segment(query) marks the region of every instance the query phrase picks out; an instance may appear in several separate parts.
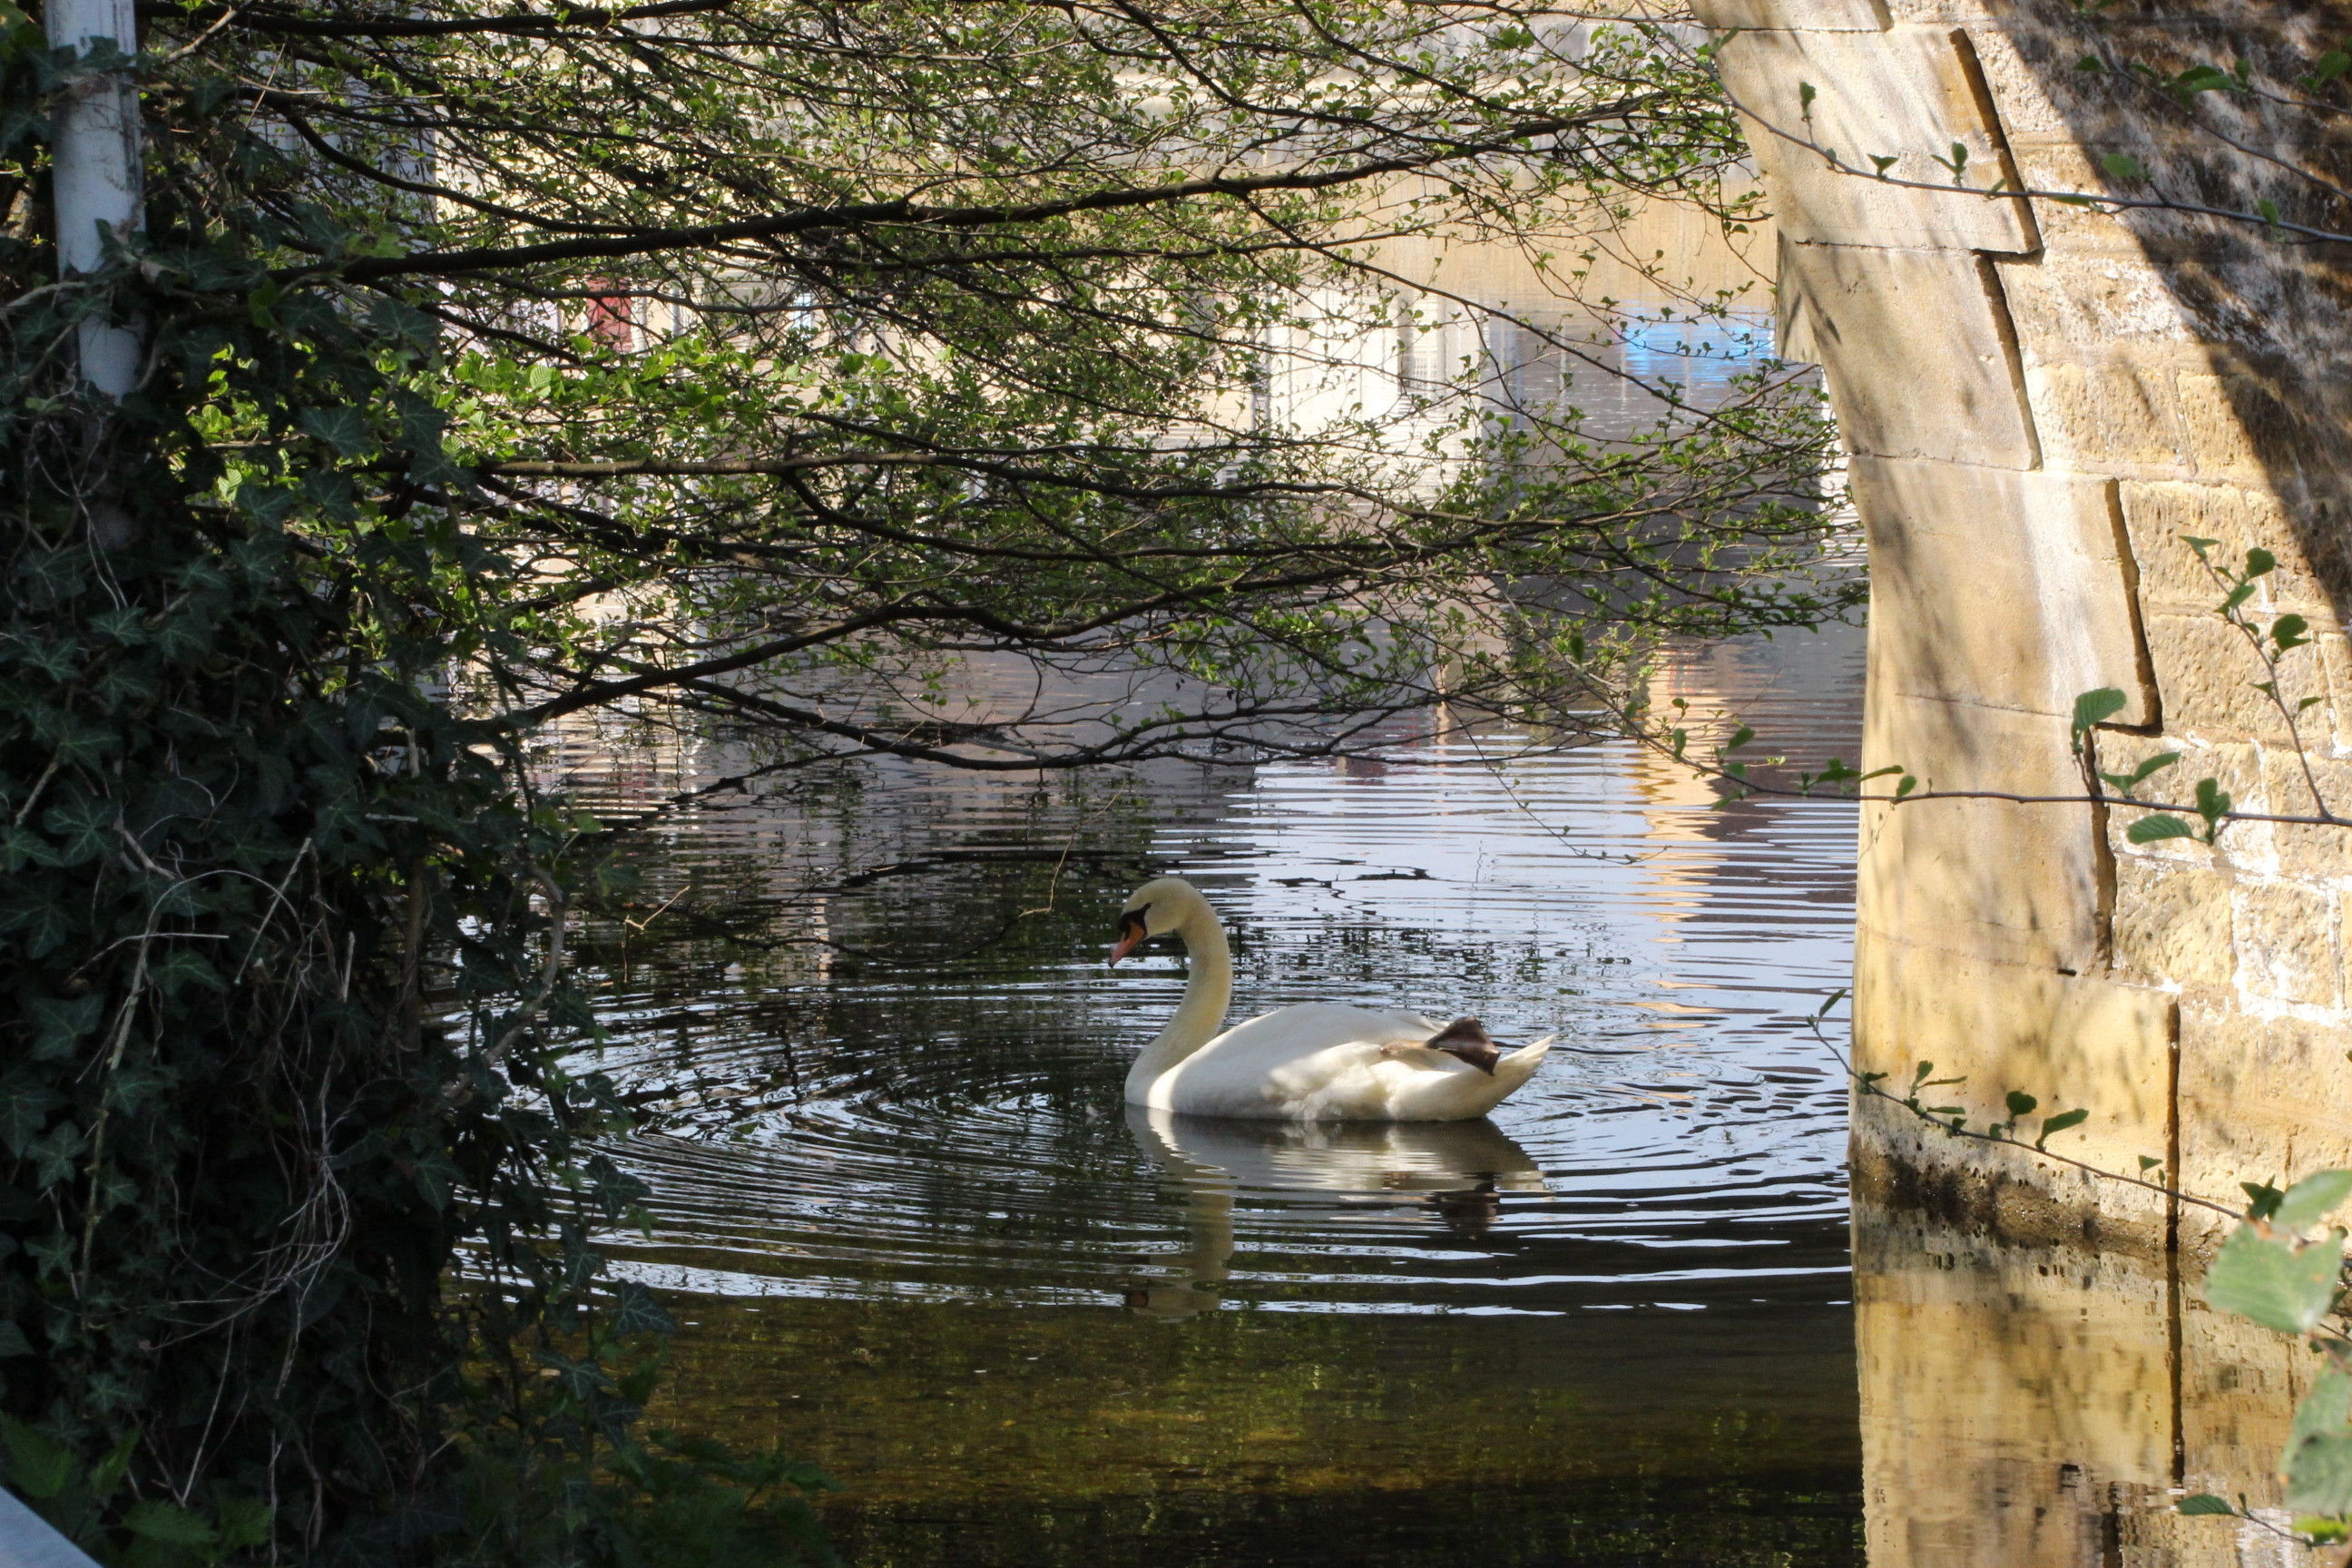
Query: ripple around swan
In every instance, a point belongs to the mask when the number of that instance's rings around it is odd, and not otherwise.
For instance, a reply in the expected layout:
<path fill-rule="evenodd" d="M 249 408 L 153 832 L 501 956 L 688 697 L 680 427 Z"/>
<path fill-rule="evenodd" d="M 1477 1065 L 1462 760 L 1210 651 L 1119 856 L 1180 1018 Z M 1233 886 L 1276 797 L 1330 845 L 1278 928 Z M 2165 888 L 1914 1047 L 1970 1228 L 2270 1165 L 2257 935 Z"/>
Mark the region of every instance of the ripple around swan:
<path fill-rule="evenodd" d="M 1265 767 L 1248 778 L 1162 772 L 1093 795 L 908 772 L 879 792 L 702 813 L 667 835 L 655 868 L 658 899 L 678 891 L 681 916 L 605 948 L 603 1068 L 651 1121 L 625 1155 L 652 1185 L 653 1233 L 612 1239 L 623 1272 L 691 1293 L 1032 1303 L 1115 1302 L 1172 1317 L 1234 1303 L 1322 1311 L 1543 1313 L 1644 1307 L 1725 1310 L 1836 1301 L 1845 1295 L 1844 1085 L 1807 1016 L 1846 977 L 1851 916 L 1852 807 L 1825 800 L 1732 805 L 1622 746 L 1485 767 L 1470 751 L 1424 750 L 1383 764 Z M 1166 956 L 1107 977 L 1099 960 L 1125 889 L 1158 869 L 1195 879 L 1224 912 L 1236 949 L 1236 1015 L 1326 997 L 1478 1015 L 1505 1040 L 1559 1031 L 1561 1042 L 1534 1084 L 1475 1129 L 1261 1130 L 1130 1115 L 1119 1102 L 1123 1068 L 1180 994 L 1181 964 Z M 1682 670 L 1792 750 L 1852 756 L 1857 648 L 1826 641 L 1793 676 L 1785 654 Z"/>

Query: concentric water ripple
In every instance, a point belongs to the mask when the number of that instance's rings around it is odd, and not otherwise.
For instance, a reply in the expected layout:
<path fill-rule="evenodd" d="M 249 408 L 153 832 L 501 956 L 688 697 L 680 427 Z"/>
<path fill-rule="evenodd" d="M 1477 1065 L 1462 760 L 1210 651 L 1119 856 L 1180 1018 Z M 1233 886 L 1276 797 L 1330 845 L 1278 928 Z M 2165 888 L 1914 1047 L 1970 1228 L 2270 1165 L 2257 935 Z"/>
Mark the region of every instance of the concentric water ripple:
<path fill-rule="evenodd" d="M 1533 1313 L 1832 1302 L 1846 1294 L 1843 1079 L 1806 1020 L 1849 967 L 1853 808 L 1832 801 L 1717 802 L 1712 791 L 1625 746 L 1486 766 L 1468 749 L 1402 752 L 1389 765 L 1267 767 L 1247 776 L 1168 769 L 1084 792 L 912 771 L 677 816 L 657 833 L 642 926 L 603 938 L 606 1070 L 652 1121 L 625 1156 L 652 1184 L 653 1235 L 611 1238 L 623 1272 L 693 1294 L 1112 1304 L 1173 1317 L 1239 1303 L 1304 1311 Z M 1192 877 L 1221 907 L 1236 944 L 1236 1017 L 1316 998 L 1478 1015 L 1500 1038 L 1561 1037 L 1540 1077 L 1486 1122 L 1457 1127 L 1304 1130 L 1143 1118 L 1119 1103 L 1122 1073 L 1180 994 L 1181 965 L 1172 955 L 1104 973 L 1112 918 L 1129 886 L 1165 869 Z M 1664 689 L 1731 705 L 1762 732 L 1756 750 L 1853 756 L 1860 643 L 1843 635 L 1690 656 L 1666 671 Z M 673 779 L 728 772 L 717 748 L 677 760 Z M 646 781 L 606 776 L 608 805 L 643 798 Z"/>

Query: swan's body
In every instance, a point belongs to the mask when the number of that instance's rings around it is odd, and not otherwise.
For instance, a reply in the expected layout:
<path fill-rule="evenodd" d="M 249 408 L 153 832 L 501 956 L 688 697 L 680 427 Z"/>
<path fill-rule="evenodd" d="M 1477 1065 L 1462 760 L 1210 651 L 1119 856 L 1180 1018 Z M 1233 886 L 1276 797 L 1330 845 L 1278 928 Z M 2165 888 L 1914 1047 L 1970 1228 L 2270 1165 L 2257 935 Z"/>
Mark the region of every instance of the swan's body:
<path fill-rule="evenodd" d="M 1159 1037 L 1138 1057 L 1126 1079 L 1126 1100 L 1132 1105 L 1185 1115 L 1297 1121 L 1446 1121 L 1481 1117 L 1526 1082 L 1549 1051 L 1548 1039 L 1495 1058 L 1491 1070 L 1426 1043 L 1448 1032 L 1448 1026 L 1415 1013 L 1316 1003 L 1283 1008 L 1218 1032 L 1232 994 L 1230 952 L 1214 911 L 1195 888 L 1177 878 L 1150 882 L 1129 900 L 1112 963 L 1151 936 L 1174 935 L 1186 944 L 1189 973 L 1184 998 Z"/>

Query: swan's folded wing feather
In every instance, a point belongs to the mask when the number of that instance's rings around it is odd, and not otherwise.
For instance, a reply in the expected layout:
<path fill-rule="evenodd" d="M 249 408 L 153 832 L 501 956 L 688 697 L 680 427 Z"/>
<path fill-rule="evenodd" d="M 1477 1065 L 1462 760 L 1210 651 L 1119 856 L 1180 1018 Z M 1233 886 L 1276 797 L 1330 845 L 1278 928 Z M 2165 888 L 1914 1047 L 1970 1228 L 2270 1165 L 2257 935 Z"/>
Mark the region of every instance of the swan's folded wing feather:
<path fill-rule="evenodd" d="M 1530 1072 L 1541 1050 L 1513 1052 L 1492 1076 L 1424 1043 L 1446 1026 L 1419 1015 L 1306 1003 L 1253 1018 L 1217 1037 L 1154 1081 L 1147 1105 L 1180 1113 L 1262 1119 L 1396 1121 L 1449 1121 L 1481 1116 L 1526 1077 L 1507 1065 L 1525 1056 Z"/>

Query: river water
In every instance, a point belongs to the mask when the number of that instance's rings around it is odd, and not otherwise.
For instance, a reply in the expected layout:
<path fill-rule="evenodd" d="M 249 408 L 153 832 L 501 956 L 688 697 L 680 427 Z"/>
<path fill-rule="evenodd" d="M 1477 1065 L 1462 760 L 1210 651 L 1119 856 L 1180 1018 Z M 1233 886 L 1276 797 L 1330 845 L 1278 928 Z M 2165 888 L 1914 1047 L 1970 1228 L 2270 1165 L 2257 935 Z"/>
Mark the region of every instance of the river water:
<path fill-rule="evenodd" d="M 623 1154 L 652 1184 L 651 1230 L 608 1238 L 617 1271 L 664 1289 L 685 1323 L 656 1420 L 819 1460 L 845 1483 L 824 1517 L 855 1562 L 883 1565 L 1846 1563 L 1861 1560 L 1861 1487 L 1844 1171 L 1845 1087 L 1807 1019 L 1850 967 L 1853 810 L 1832 800 L 1734 804 L 1626 744 L 1510 761 L 1501 735 L 1475 747 L 1399 747 L 1385 763 L 1147 771 L 1076 782 L 877 765 L 662 815 L 640 833 L 641 912 L 587 950 L 610 1040 L 598 1059 L 648 1120 Z M 1107 973 L 1115 916 L 1132 885 L 1172 870 L 1206 889 L 1235 940 L 1237 1017 L 1313 998 L 1479 1016 L 1501 1039 L 1560 1037 L 1541 1075 L 1485 1123 L 1311 1131 L 1145 1118 L 1121 1105 L 1121 1076 L 1181 993 L 1181 958 L 1156 952 Z M 1656 694 L 1737 709 L 1769 752 L 1854 757 L 1861 696 L 1861 635 L 1830 632 L 1669 653 Z M 740 767 L 725 745 L 671 741 L 574 747 L 550 761 L 576 795 L 619 816 Z"/>

